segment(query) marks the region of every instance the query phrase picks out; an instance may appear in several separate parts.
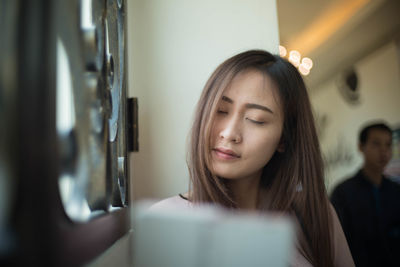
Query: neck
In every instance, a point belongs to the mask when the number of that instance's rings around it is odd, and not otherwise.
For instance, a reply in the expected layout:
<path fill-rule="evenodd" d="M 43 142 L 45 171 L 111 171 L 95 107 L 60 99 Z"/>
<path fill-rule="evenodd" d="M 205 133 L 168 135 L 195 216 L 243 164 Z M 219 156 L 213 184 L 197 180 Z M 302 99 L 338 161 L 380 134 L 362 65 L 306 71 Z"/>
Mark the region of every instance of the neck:
<path fill-rule="evenodd" d="M 258 195 L 260 178 L 261 174 L 260 174 L 255 177 L 241 179 L 235 180 L 227 180 L 227 184 L 232 193 L 235 200 L 239 209 L 249 210 L 253 210 L 257 209 Z"/>
<path fill-rule="evenodd" d="M 382 180 L 382 172 L 381 170 L 377 170 L 364 165 L 363 169 L 362 170 L 365 175 L 370 182 L 375 185 L 378 186 L 381 184 Z"/>

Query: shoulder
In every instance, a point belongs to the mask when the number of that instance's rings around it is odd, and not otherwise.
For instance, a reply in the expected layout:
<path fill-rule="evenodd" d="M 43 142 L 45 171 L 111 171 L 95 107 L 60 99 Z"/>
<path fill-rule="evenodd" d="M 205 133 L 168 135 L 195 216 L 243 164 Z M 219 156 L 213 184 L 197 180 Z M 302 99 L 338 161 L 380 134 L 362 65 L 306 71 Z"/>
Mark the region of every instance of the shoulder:
<path fill-rule="evenodd" d="M 360 182 L 360 177 L 357 175 L 354 176 L 349 178 L 347 178 L 341 182 L 334 188 L 333 193 L 334 194 L 340 192 L 344 192 L 348 190 L 351 190 L 359 186 Z"/>
<path fill-rule="evenodd" d="M 386 176 L 384 176 L 384 180 L 387 185 L 396 190 L 400 191 L 400 184 L 394 181 L 388 177 Z"/>
<path fill-rule="evenodd" d="M 334 207 L 341 217 L 343 216 L 342 212 L 349 209 L 354 203 L 354 198 L 360 197 L 357 194 L 362 192 L 359 191 L 364 191 L 360 185 L 359 177 L 356 175 L 338 184 L 330 194 L 330 201 Z"/>
<path fill-rule="evenodd" d="M 179 195 L 178 195 L 168 198 L 167 198 L 158 202 L 157 202 L 150 207 L 150 210 L 161 210 L 170 209 L 191 208 L 192 206 L 191 202 L 183 198 Z"/>
<path fill-rule="evenodd" d="M 400 199 L 400 184 L 391 180 L 390 178 L 384 177 L 382 185 L 382 190 L 386 193 L 393 195 L 394 198 Z"/>

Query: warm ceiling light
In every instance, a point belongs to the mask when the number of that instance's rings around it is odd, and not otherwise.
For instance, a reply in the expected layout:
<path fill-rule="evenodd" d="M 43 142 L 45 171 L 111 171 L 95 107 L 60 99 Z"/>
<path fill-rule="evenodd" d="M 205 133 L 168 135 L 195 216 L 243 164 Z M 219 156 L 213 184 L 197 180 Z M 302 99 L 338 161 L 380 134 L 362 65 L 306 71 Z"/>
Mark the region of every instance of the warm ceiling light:
<path fill-rule="evenodd" d="M 302 64 L 300 64 L 298 68 L 299 72 L 303 75 L 306 76 L 310 73 L 310 69 L 308 69 Z"/>
<path fill-rule="evenodd" d="M 302 58 L 300 52 L 296 50 L 291 50 L 289 53 L 288 57 L 288 61 L 292 64 L 298 69 L 301 74 L 305 76 L 309 74 L 311 69 L 313 66 L 313 62 L 310 58 L 306 57 Z M 285 47 L 281 45 L 279 45 L 279 53 L 281 57 L 285 57 L 287 55 L 287 51 Z"/>
<path fill-rule="evenodd" d="M 298 51 L 294 50 L 293 50 L 291 51 L 290 51 L 288 60 L 294 65 L 297 67 L 300 63 L 301 55 Z"/>
<path fill-rule="evenodd" d="M 287 51 L 285 47 L 280 45 L 279 46 L 279 53 L 281 57 L 285 57 L 287 55 Z"/>
<path fill-rule="evenodd" d="M 301 61 L 301 65 L 303 65 L 306 69 L 310 70 L 313 66 L 313 62 L 310 58 L 306 57 L 304 57 Z"/>

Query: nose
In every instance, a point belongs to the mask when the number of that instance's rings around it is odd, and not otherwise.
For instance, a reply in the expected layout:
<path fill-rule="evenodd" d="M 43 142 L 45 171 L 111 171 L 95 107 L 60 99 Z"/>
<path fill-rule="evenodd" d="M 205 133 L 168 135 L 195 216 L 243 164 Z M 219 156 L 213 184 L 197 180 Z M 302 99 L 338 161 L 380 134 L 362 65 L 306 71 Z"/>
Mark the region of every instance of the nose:
<path fill-rule="evenodd" d="M 242 132 L 240 120 L 237 118 L 232 117 L 228 121 L 227 119 L 219 134 L 220 139 L 225 139 L 225 141 L 230 142 L 237 143 L 235 144 L 242 142 Z"/>

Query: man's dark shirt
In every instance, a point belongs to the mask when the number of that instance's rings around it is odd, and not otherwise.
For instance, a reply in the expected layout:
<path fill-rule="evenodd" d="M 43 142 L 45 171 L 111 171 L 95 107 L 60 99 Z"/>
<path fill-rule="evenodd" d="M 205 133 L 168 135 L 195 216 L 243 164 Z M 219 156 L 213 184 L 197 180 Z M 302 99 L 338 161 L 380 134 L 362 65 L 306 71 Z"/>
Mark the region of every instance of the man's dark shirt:
<path fill-rule="evenodd" d="M 331 196 L 331 201 L 336 210 L 348 242 L 355 264 L 360 267 L 369 266 L 400 266 L 400 185 L 384 177 L 380 186 L 378 187 L 369 182 L 360 169 L 355 176 L 338 185 L 334 190 Z"/>

